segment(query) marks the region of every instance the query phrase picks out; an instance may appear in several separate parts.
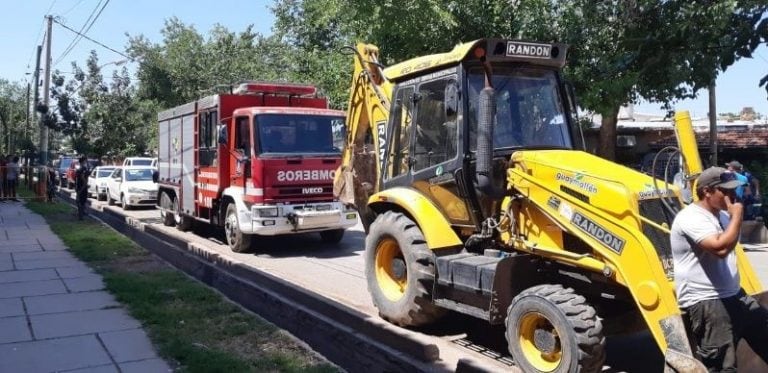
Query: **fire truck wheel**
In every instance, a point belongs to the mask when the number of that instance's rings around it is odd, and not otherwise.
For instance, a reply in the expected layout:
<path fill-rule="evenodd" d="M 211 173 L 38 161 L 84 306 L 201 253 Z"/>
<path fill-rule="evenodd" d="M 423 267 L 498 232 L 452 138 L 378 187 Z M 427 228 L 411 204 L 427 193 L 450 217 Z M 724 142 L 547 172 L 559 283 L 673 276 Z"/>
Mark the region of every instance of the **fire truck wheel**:
<path fill-rule="evenodd" d="M 342 239 L 344 235 L 345 231 L 344 229 L 336 229 L 332 230 L 323 231 L 319 232 L 321 238 L 323 242 L 328 243 L 339 243 Z"/>
<path fill-rule="evenodd" d="M 381 317 L 397 325 L 404 326 L 415 326 L 428 324 L 434 322 L 444 314 L 445 310 L 432 304 L 432 291 L 435 273 L 434 254 L 427 246 L 422 231 L 411 219 L 401 213 L 389 211 L 378 216 L 371 225 L 366 240 L 365 267 L 368 289 Z"/>
<path fill-rule="evenodd" d="M 170 198 L 167 193 L 161 193 L 160 202 L 160 213 L 162 221 L 165 226 L 174 226 L 175 222 L 173 214 L 166 209 L 170 209 L 172 205 Z"/>
<path fill-rule="evenodd" d="M 192 227 L 192 219 L 182 214 L 180 208 L 178 201 L 178 198 L 174 198 L 172 205 L 172 208 L 174 212 L 174 222 L 178 230 L 183 231 L 189 231 Z"/>
<path fill-rule="evenodd" d="M 602 365 L 605 358 L 605 338 L 602 331 L 602 324 L 593 307 L 587 303 L 584 297 L 575 293 L 572 288 L 565 288 L 560 285 L 547 284 L 531 287 L 516 296 L 509 307 L 506 322 L 506 336 L 509 350 L 516 364 L 525 372 L 598 372 L 602 370 Z"/>
<path fill-rule="evenodd" d="M 227 206 L 225 222 L 224 226 L 227 242 L 232 251 L 240 253 L 249 251 L 251 244 L 251 235 L 245 234 L 240 230 L 236 207 L 234 203 L 232 203 Z"/>

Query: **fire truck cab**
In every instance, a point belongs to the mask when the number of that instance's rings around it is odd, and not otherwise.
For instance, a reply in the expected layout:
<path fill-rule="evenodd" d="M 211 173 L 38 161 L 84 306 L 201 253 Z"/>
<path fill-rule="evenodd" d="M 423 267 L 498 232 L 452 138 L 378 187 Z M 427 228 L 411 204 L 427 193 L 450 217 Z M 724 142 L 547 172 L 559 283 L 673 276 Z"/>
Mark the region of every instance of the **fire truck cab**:
<path fill-rule="evenodd" d="M 159 113 L 158 207 L 164 224 L 188 231 L 196 220 L 224 228 L 227 242 L 233 251 L 242 252 L 250 249 L 253 237 L 318 231 L 323 241 L 335 243 L 341 240 L 345 229 L 357 224 L 357 213 L 334 198 L 332 185 L 335 171 L 339 164 L 344 135 L 345 112 L 328 109 L 327 99 L 318 97 L 314 86 L 278 83 L 244 82 L 226 94 L 217 94 Z"/>

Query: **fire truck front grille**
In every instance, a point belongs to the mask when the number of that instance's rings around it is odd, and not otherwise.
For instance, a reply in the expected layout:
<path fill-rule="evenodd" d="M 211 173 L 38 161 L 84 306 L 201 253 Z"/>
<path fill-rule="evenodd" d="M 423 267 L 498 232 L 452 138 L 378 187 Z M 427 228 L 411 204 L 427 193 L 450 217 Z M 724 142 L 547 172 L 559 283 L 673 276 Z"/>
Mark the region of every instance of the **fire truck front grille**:
<path fill-rule="evenodd" d="M 327 186 L 301 186 L 281 187 L 275 188 L 277 192 L 274 197 L 282 200 L 295 199 L 327 199 L 333 197 L 333 187 L 329 185 Z"/>

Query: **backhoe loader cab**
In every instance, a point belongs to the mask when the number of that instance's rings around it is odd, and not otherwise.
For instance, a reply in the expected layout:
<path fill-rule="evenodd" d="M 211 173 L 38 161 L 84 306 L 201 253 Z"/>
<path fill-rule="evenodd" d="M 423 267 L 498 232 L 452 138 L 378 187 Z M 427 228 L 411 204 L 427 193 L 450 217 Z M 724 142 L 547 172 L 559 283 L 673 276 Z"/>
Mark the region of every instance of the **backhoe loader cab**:
<path fill-rule="evenodd" d="M 340 168 L 335 177 L 334 191 L 343 203 L 356 205 L 367 231 L 365 261 L 369 292 L 382 317 L 397 325 L 412 326 L 436 322 L 449 309 L 505 326 L 510 354 L 525 372 L 590 372 L 602 369 L 606 333 L 649 329 L 670 367 L 680 370 L 702 368 L 692 355 L 674 293 L 669 231 L 676 208 L 680 208 L 679 191 L 672 185 L 573 148 L 578 129 L 573 119 L 574 99 L 560 77 L 568 46 L 497 39 L 485 39 L 459 45 L 447 53 L 419 57 L 384 69 L 378 61 L 378 47 L 361 43 L 354 50 L 355 64 L 348 111 L 346 141 Z M 753 294 L 761 289 L 742 251 L 738 253 L 743 288 Z"/>

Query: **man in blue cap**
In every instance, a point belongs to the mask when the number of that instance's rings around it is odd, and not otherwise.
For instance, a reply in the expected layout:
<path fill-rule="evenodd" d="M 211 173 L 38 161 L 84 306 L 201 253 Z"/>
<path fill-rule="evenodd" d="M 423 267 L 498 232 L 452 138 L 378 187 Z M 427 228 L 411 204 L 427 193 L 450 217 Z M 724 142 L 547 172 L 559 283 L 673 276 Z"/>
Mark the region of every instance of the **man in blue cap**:
<path fill-rule="evenodd" d="M 674 264 L 674 278 L 679 306 L 686 312 L 695 348 L 695 354 L 710 371 L 736 372 L 736 346 L 743 337 L 763 361 L 768 361 L 768 311 L 742 290 L 734 252 L 742 225 L 744 207 L 736 198 L 735 189 L 744 184 L 735 173 L 720 167 L 710 167 L 702 172 L 697 179 L 695 187 L 698 200 L 682 209 L 675 218 L 670 231 L 670 241 Z M 730 216 L 730 220 L 721 225 L 721 215 L 724 211 Z"/>

